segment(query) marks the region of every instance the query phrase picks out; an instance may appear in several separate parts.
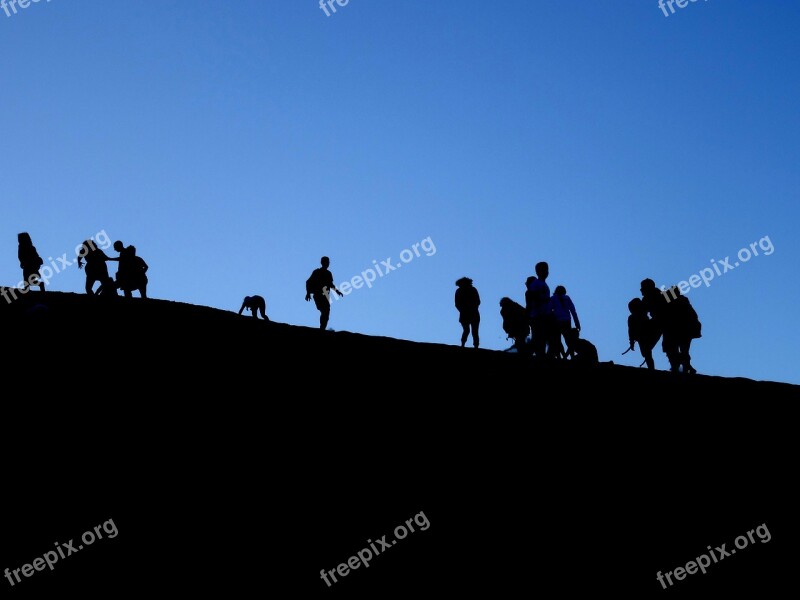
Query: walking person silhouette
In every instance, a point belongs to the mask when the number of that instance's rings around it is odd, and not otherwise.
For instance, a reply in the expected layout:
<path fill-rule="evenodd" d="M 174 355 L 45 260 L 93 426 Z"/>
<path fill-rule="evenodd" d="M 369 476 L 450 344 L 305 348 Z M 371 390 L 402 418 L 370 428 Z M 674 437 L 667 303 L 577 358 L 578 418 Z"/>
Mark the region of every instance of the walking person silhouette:
<path fill-rule="evenodd" d="M 116 286 L 112 278 L 110 277 L 106 263 L 108 261 L 114 261 L 118 262 L 121 259 L 108 257 L 103 250 L 99 248 L 90 239 L 83 242 L 77 258 L 77 264 L 79 270 L 83 268 L 83 263 L 85 260 L 86 266 L 85 270 L 86 278 L 85 292 L 89 295 L 94 295 L 93 287 L 95 283 L 99 282 L 101 284 L 96 293 L 98 294 L 116 294 Z"/>
<path fill-rule="evenodd" d="M 637 341 L 639 345 L 640 352 L 649 370 L 654 370 L 655 366 L 654 359 L 652 355 L 652 351 L 656 344 L 660 336 L 657 326 L 652 319 L 648 317 L 647 310 L 643 301 L 639 298 L 634 298 L 629 302 L 628 307 L 631 314 L 628 318 L 628 323 L 629 349 L 633 350 Z"/>
<path fill-rule="evenodd" d="M 330 300 L 329 295 L 331 290 L 335 291 L 340 297 L 344 294 L 335 287 L 332 273 L 329 271 L 330 259 L 326 255 L 321 258 L 321 266 L 313 271 L 306 282 L 306 293 L 305 300 L 308 302 L 313 297 L 316 307 L 320 312 L 320 329 L 324 331 L 327 327 L 330 316 Z"/>
<path fill-rule="evenodd" d="M 462 326 L 463 330 L 461 338 L 461 347 L 465 347 L 471 329 L 474 348 L 479 348 L 479 335 L 480 315 L 479 310 L 480 302 L 480 297 L 478 291 L 473 285 L 473 280 L 467 277 L 463 277 L 458 280 L 455 283 L 458 288 L 455 293 L 455 306 L 459 313 L 459 322 Z"/>
<path fill-rule="evenodd" d="M 30 235 L 26 232 L 18 233 L 18 257 L 23 274 L 22 290 L 27 293 L 29 286 L 38 286 L 43 293 L 45 290 L 45 285 L 41 278 L 39 270 L 44 261 L 39 255 L 35 247 L 32 242 Z"/>

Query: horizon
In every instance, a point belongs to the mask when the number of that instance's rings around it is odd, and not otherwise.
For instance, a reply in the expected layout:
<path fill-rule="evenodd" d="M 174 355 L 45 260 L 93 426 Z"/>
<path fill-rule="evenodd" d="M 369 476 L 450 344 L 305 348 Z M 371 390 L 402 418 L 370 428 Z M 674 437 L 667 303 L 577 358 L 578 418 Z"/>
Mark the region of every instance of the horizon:
<path fill-rule="evenodd" d="M 240 2 L 224 9 L 218 2 L 160 3 L 157 9 L 133 3 L 69 3 L 56 0 L 0 13 L 0 42 L 7 58 L 0 82 L 6 93 L 2 124 L 5 157 L 0 220 L 0 287 L 16 287 L 22 276 L 17 259 L 17 234 L 26 231 L 53 274 L 47 291 L 83 293 L 85 273 L 60 261 L 89 237 L 135 245 L 150 267 L 148 296 L 237 312 L 245 295 L 262 295 L 271 321 L 315 328 L 320 313 L 304 299 L 306 278 L 329 255 L 335 283 L 352 289 L 332 302 L 330 329 L 458 346 L 461 330 L 453 301 L 456 279 L 470 277 L 481 295 L 481 348 L 501 351 L 511 346 L 502 329 L 498 303 L 505 295 L 524 305 L 524 282 L 541 260 L 550 263 L 549 289 L 564 285 L 580 316 L 583 336 L 597 346 L 600 360 L 638 367 L 639 350 L 626 354 L 628 305 L 646 277 L 662 288 L 682 284 L 702 323 L 703 337 L 692 342 L 692 361 L 699 374 L 799 383 L 793 302 L 800 292 L 796 271 L 800 140 L 798 55 L 800 7 L 791 3 L 697 2 L 665 15 L 657 2 L 563 3 L 512 0 L 498 8 L 476 1 L 373 3 L 351 0 L 327 16 L 317 1 Z M 659 342 L 653 352 L 658 370 L 669 369 Z"/>

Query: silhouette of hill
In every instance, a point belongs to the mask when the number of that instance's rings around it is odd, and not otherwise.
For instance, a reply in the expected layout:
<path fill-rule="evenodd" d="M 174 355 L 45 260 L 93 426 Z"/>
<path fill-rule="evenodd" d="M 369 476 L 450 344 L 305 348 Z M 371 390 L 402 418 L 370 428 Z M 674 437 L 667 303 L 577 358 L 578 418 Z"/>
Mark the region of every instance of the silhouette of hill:
<path fill-rule="evenodd" d="M 257 589 L 342 595 L 421 591 L 500 593 L 548 585 L 596 590 L 645 573 L 644 565 L 664 571 L 682 565 L 707 546 L 728 541 L 767 520 L 776 539 L 683 586 L 694 590 L 717 590 L 721 584 L 762 591 L 791 571 L 785 544 L 794 525 L 784 508 L 798 501 L 786 469 L 797 450 L 790 419 L 799 387 L 778 383 L 704 376 L 682 376 L 608 364 L 585 370 L 570 364 L 542 364 L 508 353 L 413 342 L 255 320 L 248 315 L 176 302 L 34 292 L 10 305 L 0 302 L 0 325 L 4 340 L 7 528 L 0 567 L 15 569 L 110 518 L 120 532 L 11 587 L 13 594 L 39 594 L 49 586 L 90 596 L 114 591 L 243 592 Z M 421 511 L 429 518 L 430 529 L 413 533 L 328 589 L 319 572 L 332 569 Z M 659 544 L 655 560 L 641 550 Z"/>

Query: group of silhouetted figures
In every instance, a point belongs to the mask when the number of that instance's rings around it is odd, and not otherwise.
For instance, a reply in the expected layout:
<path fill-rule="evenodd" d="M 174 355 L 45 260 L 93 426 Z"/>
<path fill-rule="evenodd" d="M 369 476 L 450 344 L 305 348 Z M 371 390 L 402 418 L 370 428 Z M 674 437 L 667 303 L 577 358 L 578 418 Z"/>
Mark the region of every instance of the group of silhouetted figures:
<path fill-rule="evenodd" d="M 581 325 L 573 302 L 562 285 L 557 286 L 552 296 L 546 280 L 549 275 L 549 264 L 540 261 L 535 268 L 536 275 L 528 277 L 525 283 L 525 307 L 508 297 L 500 299 L 500 312 L 503 327 L 508 339 L 513 340 L 512 349 L 520 354 L 542 359 L 567 359 L 588 363 L 596 363 L 598 359 L 596 348 L 591 342 L 580 338 Z M 475 349 L 479 347 L 480 297 L 470 278 L 464 277 L 456 281 L 455 306 L 459 313 L 459 321 L 462 327 L 461 346 L 465 346 L 471 333 Z"/>
<path fill-rule="evenodd" d="M 599 361 L 596 346 L 580 337 L 581 325 L 575 306 L 563 285 L 557 286 L 552 295 L 548 284 L 549 266 L 545 261 L 535 265 L 535 275 L 525 280 L 525 307 L 506 296 L 499 301 L 502 326 L 517 353 L 541 359 L 579 361 L 586 364 L 595 364 Z M 701 337 L 701 324 L 693 307 L 677 286 L 660 291 L 651 278 L 641 281 L 641 297 L 629 301 L 628 333 L 630 346 L 626 353 L 638 344 L 643 358 L 649 369 L 656 368 L 652 352 L 660 338 L 672 372 L 696 373 L 691 364 L 690 349 L 692 340 Z M 89 295 L 117 296 L 120 289 L 129 298 L 136 290 L 146 299 L 148 265 L 136 253 L 136 248 L 117 241 L 112 245 L 119 257 L 110 257 L 91 240 L 85 240 L 76 250 L 79 270 L 85 265 L 86 282 L 85 291 Z M 480 296 L 471 278 L 463 277 L 456 281 L 455 305 L 462 328 L 461 347 L 465 346 L 471 334 L 474 347 L 479 348 Z M 315 268 L 306 282 L 306 302 L 312 299 L 320 313 L 320 329 L 325 330 L 329 322 L 331 305 L 330 291 L 343 295 L 335 286 L 328 256 L 322 256 L 320 268 Z M 40 271 L 44 263 L 27 232 L 18 234 L 18 257 L 23 273 L 23 293 L 31 286 L 38 286 L 43 293 L 45 286 Z M 245 296 L 239 311 L 250 310 L 253 317 L 267 320 L 265 299 L 260 295 Z M 107 262 L 119 262 L 116 280 L 108 272 Z"/>
<path fill-rule="evenodd" d="M 701 324 L 697 314 L 687 297 L 683 296 L 678 286 L 674 286 L 666 290 L 659 290 L 653 280 L 648 278 L 642 281 L 640 289 L 642 297 L 632 299 L 628 305 L 630 313 L 628 320 L 629 350 L 633 350 L 637 341 L 643 358 L 649 369 L 655 368 L 652 350 L 662 337 L 662 348 L 670 364 L 671 371 L 692 374 L 697 372 L 691 364 L 690 348 L 692 340 L 701 337 Z"/>
<path fill-rule="evenodd" d="M 599 361 L 595 345 L 580 337 L 581 325 L 575 306 L 563 285 L 557 286 L 552 295 L 548 284 L 549 266 L 545 261 L 535 265 L 536 276 L 529 276 L 525 282 L 525 307 L 506 296 L 499 301 L 503 330 L 514 343 L 511 349 L 520 354 L 542 359 L 568 359 L 594 365 Z M 697 373 L 691 364 L 690 350 L 691 340 L 701 337 L 701 325 L 696 312 L 677 286 L 662 291 L 658 289 L 652 279 L 644 279 L 641 284 L 642 298 L 634 298 L 629 304 L 628 332 L 630 347 L 626 352 L 634 349 L 636 342 L 649 369 L 655 368 L 652 350 L 663 336 L 662 346 L 673 372 Z M 455 306 L 459 313 L 459 321 L 462 327 L 461 346 L 465 346 L 471 333 L 475 349 L 479 347 L 480 296 L 471 278 L 463 277 L 456 281 Z"/>
<path fill-rule="evenodd" d="M 85 290 L 88 295 L 117 296 L 120 289 L 126 297 L 132 297 L 134 291 L 138 291 L 143 299 L 147 297 L 147 272 L 149 267 L 143 259 L 136 254 L 136 248 L 132 245 L 127 247 L 120 241 L 114 242 L 113 249 L 119 253 L 119 257 L 110 257 L 91 240 L 86 240 L 76 248 L 78 269 L 85 267 L 86 281 Z M 27 293 L 28 287 L 37 286 L 43 293 L 46 287 L 40 272 L 44 263 L 27 232 L 18 233 L 18 257 L 23 273 L 22 290 Z M 119 262 L 116 280 L 109 275 L 107 264 L 108 261 Z M 99 283 L 99 287 L 95 291 L 94 286 Z"/>

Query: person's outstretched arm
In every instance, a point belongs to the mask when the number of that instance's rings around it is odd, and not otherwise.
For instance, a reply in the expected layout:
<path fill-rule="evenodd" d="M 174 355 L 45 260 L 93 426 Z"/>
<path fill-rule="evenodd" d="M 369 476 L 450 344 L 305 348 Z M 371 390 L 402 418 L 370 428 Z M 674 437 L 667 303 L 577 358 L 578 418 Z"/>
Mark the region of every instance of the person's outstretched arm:
<path fill-rule="evenodd" d="M 238 312 L 238 313 L 240 316 L 246 307 L 246 302 L 243 301 L 243 302 Z"/>
<path fill-rule="evenodd" d="M 570 298 L 568 307 L 574 321 L 576 329 L 579 331 L 581 330 L 581 326 L 574 304 Z"/>

